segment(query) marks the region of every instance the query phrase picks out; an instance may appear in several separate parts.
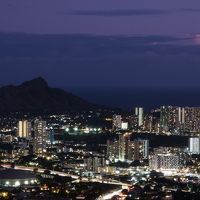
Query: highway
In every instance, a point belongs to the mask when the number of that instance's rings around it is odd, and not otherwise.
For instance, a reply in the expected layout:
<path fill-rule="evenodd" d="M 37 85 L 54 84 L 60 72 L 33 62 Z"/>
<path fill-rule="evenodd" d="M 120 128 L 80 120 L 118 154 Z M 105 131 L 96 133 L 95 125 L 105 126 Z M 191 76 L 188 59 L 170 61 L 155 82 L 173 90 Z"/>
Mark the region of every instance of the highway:
<path fill-rule="evenodd" d="M 80 176 L 74 175 L 72 175 L 68 173 L 62 172 L 51 170 L 49 170 L 51 174 L 56 174 L 60 176 L 71 177 L 74 179 L 77 179 L 73 182 L 79 182 L 80 180 Z M 126 184 L 115 180 L 110 180 L 111 179 L 107 180 L 103 180 L 103 183 L 116 185 L 120 185 L 124 188 L 128 187 L 129 185 L 130 184 Z M 17 164 L 14 169 L 24 170 L 33 171 L 36 167 L 17 166 Z M 102 183 L 102 180 L 100 179 L 94 178 L 87 180 L 89 179 L 85 177 L 81 177 L 81 181 L 85 181 L 98 182 Z M 48 169 L 37 168 L 37 170 L 39 173 L 43 173 L 43 172 Z M 7 164 L 4 164 L 0 166 L 3 166 L 1 167 L 7 168 L 11 168 L 11 166 Z"/>

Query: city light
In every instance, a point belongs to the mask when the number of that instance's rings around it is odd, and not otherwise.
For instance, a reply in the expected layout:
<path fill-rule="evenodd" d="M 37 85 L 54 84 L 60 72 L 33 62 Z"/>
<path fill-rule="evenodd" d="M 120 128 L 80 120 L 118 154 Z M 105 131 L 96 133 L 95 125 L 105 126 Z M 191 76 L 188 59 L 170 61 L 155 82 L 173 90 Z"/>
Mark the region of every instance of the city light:
<path fill-rule="evenodd" d="M 15 184 L 16 187 L 20 186 L 20 181 L 16 181 Z"/>

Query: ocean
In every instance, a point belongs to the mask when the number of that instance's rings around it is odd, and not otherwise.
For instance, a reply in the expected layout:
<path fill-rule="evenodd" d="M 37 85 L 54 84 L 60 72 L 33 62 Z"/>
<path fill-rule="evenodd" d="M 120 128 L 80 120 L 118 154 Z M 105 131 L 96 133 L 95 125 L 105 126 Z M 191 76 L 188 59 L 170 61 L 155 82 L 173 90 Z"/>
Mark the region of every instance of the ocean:
<path fill-rule="evenodd" d="M 121 108 L 125 110 L 130 110 L 137 106 L 141 106 L 148 110 L 159 107 L 163 105 L 186 106 L 200 106 L 200 88 L 158 88 L 154 89 L 150 88 L 107 88 L 73 88 L 64 90 L 69 91 L 76 95 L 81 97 L 93 103 L 95 103 L 109 106 Z"/>

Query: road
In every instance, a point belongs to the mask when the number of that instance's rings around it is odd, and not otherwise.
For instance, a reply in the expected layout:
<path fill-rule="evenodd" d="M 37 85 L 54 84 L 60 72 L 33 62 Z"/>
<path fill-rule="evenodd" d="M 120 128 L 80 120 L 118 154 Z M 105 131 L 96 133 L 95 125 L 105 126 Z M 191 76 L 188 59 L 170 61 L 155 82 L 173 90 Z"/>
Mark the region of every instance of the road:
<path fill-rule="evenodd" d="M 80 181 L 80 176 L 72 175 L 68 173 L 62 172 L 51 170 L 49 170 L 51 174 L 56 174 L 60 176 L 71 177 L 76 180 L 73 182 L 77 182 Z M 130 184 L 126 184 L 115 180 L 110 180 L 111 179 L 107 180 L 104 180 L 103 183 L 116 185 L 120 185 L 124 188 L 128 187 L 129 185 Z M 16 164 L 15 169 L 24 170 L 33 171 L 36 167 L 17 166 Z M 81 181 L 87 181 L 98 182 L 102 183 L 102 180 L 100 179 L 94 178 L 87 180 L 89 179 L 85 177 L 81 177 Z M 39 173 L 43 173 L 46 169 L 38 168 L 37 169 Z M 10 167 L 12 166 L 8 165 L 5 164 L 0 166 L 7 168 L 12 168 Z"/>

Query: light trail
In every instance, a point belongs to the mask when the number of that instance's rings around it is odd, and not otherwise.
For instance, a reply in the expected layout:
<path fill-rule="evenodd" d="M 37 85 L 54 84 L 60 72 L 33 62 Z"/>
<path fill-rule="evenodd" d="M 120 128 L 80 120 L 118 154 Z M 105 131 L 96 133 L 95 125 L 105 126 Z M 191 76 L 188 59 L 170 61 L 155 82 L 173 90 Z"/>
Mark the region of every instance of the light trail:
<path fill-rule="evenodd" d="M 112 192 L 101 197 L 103 198 L 100 199 L 105 200 L 110 200 L 113 196 L 118 195 L 121 193 L 121 190 L 117 190 L 117 191 Z"/>
<path fill-rule="evenodd" d="M 52 170 L 49 170 L 51 174 L 56 174 L 60 176 L 68 177 L 72 177 L 72 178 L 77 180 L 80 179 L 80 176 L 73 175 L 63 172 L 56 171 Z M 110 180 L 104 180 L 103 183 L 115 185 L 121 185 L 123 187 L 127 187 L 131 185 L 127 184 L 117 181 L 113 180 L 114 181 Z M 31 167 L 19 166 L 15 166 L 14 170 L 15 169 L 24 170 L 30 171 L 32 171 L 37 167 Z M 94 182 L 98 182 L 102 183 L 102 180 L 101 179 L 93 178 L 91 180 L 90 178 L 90 181 Z M 43 172 L 48 169 L 37 168 L 37 170 L 39 173 L 43 173 Z M 8 165 L 5 164 L 0 166 L 7 168 L 12 168 L 10 167 L 12 166 Z M 89 180 L 88 178 L 84 177 L 82 177 L 81 180 L 84 181 L 89 181 Z"/>

